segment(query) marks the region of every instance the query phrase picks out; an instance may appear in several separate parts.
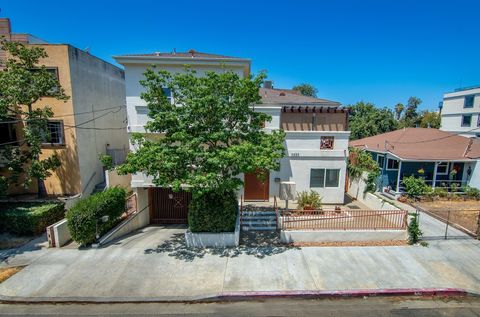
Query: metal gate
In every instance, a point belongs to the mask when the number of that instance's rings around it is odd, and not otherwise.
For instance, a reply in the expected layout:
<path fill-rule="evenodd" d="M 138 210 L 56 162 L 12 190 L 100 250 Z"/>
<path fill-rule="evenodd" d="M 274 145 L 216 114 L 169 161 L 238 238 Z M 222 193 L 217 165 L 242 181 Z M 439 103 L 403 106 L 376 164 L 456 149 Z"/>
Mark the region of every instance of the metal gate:
<path fill-rule="evenodd" d="M 150 222 L 153 224 L 186 224 L 188 221 L 188 207 L 191 200 L 191 193 L 184 191 L 175 192 L 169 188 L 149 188 L 148 192 L 150 209 Z"/>

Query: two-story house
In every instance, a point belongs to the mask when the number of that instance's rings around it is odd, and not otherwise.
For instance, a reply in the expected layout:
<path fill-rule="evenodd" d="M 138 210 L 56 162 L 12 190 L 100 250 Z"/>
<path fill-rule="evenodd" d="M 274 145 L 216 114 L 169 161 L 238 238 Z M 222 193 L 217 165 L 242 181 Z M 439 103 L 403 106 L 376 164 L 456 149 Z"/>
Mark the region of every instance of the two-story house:
<path fill-rule="evenodd" d="M 254 110 L 263 112 L 272 116 L 271 122 L 266 123 L 266 129 L 283 129 L 286 134 L 286 156 L 280 161 L 280 171 L 271 171 L 267 182 L 260 182 L 255 175 L 245 175 L 244 181 L 245 185 L 243 194 L 245 200 L 267 200 L 279 195 L 280 183 L 284 181 L 295 182 L 296 191 L 314 190 L 318 192 L 322 198 L 322 203 L 333 204 L 340 204 L 344 202 L 344 194 L 346 174 L 346 160 L 348 156 L 348 142 L 350 133 L 348 129 L 348 109 L 343 107 L 337 102 L 323 99 L 304 96 L 294 91 L 285 89 L 273 89 L 270 81 L 266 81 L 264 87 L 260 89 L 262 104 L 256 105 Z"/>
<path fill-rule="evenodd" d="M 27 45 L 43 48 L 49 56 L 40 60 L 40 64 L 46 66 L 49 71 L 57 77 L 66 94 L 70 97 L 66 102 L 47 97 L 34 104 L 32 108 L 50 106 L 54 114 L 48 124 L 49 136 L 42 145 L 42 159 L 56 153 L 61 161 L 61 166 L 52 173 L 45 181 L 46 194 L 55 196 L 90 195 L 97 184 L 101 184 L 105 181 L 103 168 L 98 155 L 108 153 L 115 156 L 116 163 L 120 163 L 129 147 L 125 121 L 126 116 L 124 76 L 123 70 L 85 51 L 67 44 L 52 44 L 28 34 L 12 33 L 10 19 L 2 18 L 0 22 L 0 37 Z M 0 124 L 0 144 L 18 144 L 18 146 L 27 146 L 22 144 L 23 122 L 18 123 Z M 21 186 L 11 187 L 8 194 L 33 194 L 39 192 L 35 182 L 27 189 Z M 0 176 L 9 173 L 0 161 Z M 0 52 L 0 59 L 8 58 L 6 52 Z"/>
<path fill-rule="evenodd" d="M 480 86 L 467 88 L 457 89 L 453 92 L 445 94 L 444 95 L 441 112 L 441 130 L 462 135 L 466 137 L 480 137 Z"/>
<path fill-rule="evenodd" d="M 262 111 L 272 116 L 272 121 L 265 124 L 265 129 L 282 129 L 286 131 L 286 142 L 287 156 L 280 161 L 280 171 L 271 171 L 266 181 L 261 181 L 253 174 L 244 175 L 245 188 L 238 194 L 244 196 L 244 200 L 257 201 L 265 201 L 279 195 L 279 184 L 283 181 L 295 181 L 297 191 L 313 189 L 319 192 L 325 203 L 343 203 L 346 171 L 346 159 L 348 155 L 348 111 L 336 102 L 303 96 L 290 90 L 273 89 L 270 82 L 266 82 L 266 87 L 260 89 L 262 103 L 254 106 L 256 111 Z M 171 73 L 184 72 L 186 64 L 200 76 L 208 71 L 224 72 L 233 71 L 242 77 L 250 74 L 250 60 L 220 55 L 202 53 L 191 50 L 187 52 L 156 53 L 115 56 L 115 60 L 125 67 L 126 97 L 128 120 L 128 132 L 145 132 L 144 126 L 148 119 L 147 115 L 148 111 L 146 103 L 140 96 L 144 89 L 140 83 L 147 68 L 154 64 L 157 69 L 167 70 Z M 138 196 L 138 208 L 142 210 L 148 208 L 150 212 L 150 223 L 186 223 L 190 195 L 184 191 L 175 193 L 168 189 L 155 187 L 151 178 L 140 173 L 132 176 L 131 186 Z M 132 145 L 131 150 L 136 151 Z"/>

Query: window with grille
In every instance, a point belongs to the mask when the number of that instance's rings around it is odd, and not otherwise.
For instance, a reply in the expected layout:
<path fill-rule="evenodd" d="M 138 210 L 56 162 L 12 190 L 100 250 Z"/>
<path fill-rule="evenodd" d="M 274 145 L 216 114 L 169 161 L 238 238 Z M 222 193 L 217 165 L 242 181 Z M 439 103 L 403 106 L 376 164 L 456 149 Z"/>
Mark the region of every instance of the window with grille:
<path fill-rule="evenodd" d="M 64 137 L 63 122 L 61 121 L 49 121 L 47 124 L 47 132 L 44 138 L 43 144 L 54 144 L 59 145 L 64 144 Z"/>

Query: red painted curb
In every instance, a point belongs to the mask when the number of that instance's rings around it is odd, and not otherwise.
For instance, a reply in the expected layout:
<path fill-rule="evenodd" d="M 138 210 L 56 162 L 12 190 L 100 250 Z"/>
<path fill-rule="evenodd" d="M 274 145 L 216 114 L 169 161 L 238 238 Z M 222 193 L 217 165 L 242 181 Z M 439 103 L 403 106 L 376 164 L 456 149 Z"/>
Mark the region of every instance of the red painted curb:
<path fill-rule="evenodd" d="M 318 298 L 345 297 L 363 297 L 386 296 L 457 296 L 478 295 L 459 288 L 406 288 L 402 289 L 369 289 L 347 290 L 321 291 L 262 291 L 228 292 L 223 292 L 217 297 L 220 299 L 262 298 L 285 297 Z"/>

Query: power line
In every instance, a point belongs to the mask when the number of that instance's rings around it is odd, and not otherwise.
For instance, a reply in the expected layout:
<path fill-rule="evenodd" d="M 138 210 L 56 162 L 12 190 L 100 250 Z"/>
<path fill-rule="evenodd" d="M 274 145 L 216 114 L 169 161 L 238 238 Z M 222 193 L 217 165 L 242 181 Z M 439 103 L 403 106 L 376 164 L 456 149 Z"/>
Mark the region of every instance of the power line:
<path fill-rule="evenodd" d="M 108 108 L 91 111 L 82 112 L 66 114 L 63 115 L 53 116 L 45 119 L 50 119 L 61 118 L 70 116 L 74 116 L 79 115 L 92 113 L 105 111 L 107 110 L 116 109 L 120 108 L 117 112 L 120 111 L 121 108 L 124 108 L 127 106 L 123 105 L 122 106 L 110 107 Z M 28 120 L 24 119 L 15 119 L 17 120 L 4 121 L 0 121 L 0 124 L 16 123 L 21 122 L 28 122 Z"/>

